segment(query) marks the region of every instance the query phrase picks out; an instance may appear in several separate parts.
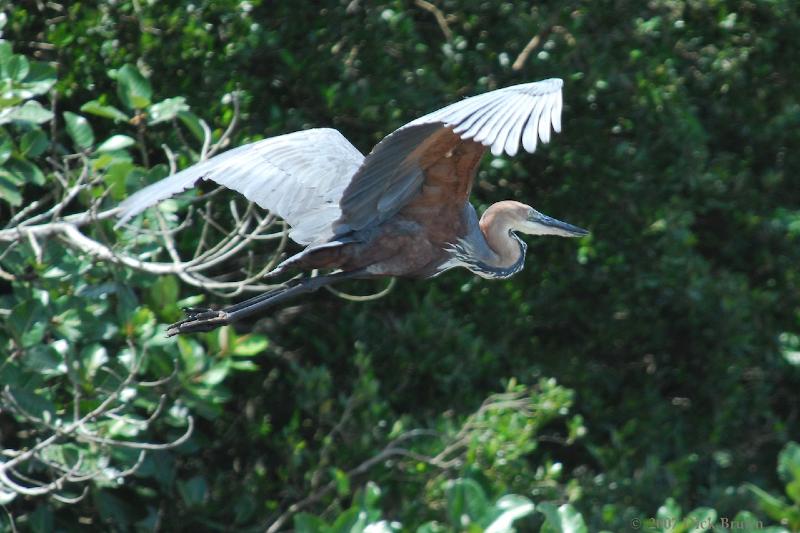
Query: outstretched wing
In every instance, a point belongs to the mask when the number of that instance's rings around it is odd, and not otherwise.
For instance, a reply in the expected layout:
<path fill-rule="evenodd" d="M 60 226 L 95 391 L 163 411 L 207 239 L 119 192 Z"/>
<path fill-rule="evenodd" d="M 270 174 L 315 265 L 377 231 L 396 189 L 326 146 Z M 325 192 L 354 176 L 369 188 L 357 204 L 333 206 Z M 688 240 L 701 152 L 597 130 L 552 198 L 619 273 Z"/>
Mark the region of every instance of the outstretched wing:
<path fill-rule="evenodd" d="M 240 193 L 263 208 L 280 215 L 292 228 L 289 236 L 298 243 L 307 244 L 326 241 L 333 236 L 332 223 L 341 216 L 339 201 L 351 177 L 364 161 L 363 155 L 336 130 L 324 128 L 306 130 L 263 140 L 230 150 L 168 177 L 137 192 L 121 203 L 120 223 L 162 200 L 190 188 L 201 178 L 214 181 Z"/>
<path fill-rule="evenodd" d="M 334 224 L 334 231 L 339 235 L 385 221 L 415 199 L 423 190 L 423 184 L 432 191 L 457 190 L 459 198 L 448 198 L 453 202 L 463 202 L 468 196 L 475 170 L 485 147 L 490 147 L 493 154 L 514 156 L 521 145 L 529 154 L 535 151 L 538 138 L 545 144 L 549 141 L 551 128 L 559 133 L 562 104 L 562 79 L 549 79 L 543 81 L 512 86 L 466 99 L 424 116 L 400 128 L 382 140 L 365 159 L 345 190 L 341 200 L 341 217 Z M 456 176 L 428 170 L 455 154 L 459 160 L 451 164 L 459 171 Z M 442 189 L 442 181 L 450 182 Z M 453 179 L 462 182 L 453 185 Z"/>

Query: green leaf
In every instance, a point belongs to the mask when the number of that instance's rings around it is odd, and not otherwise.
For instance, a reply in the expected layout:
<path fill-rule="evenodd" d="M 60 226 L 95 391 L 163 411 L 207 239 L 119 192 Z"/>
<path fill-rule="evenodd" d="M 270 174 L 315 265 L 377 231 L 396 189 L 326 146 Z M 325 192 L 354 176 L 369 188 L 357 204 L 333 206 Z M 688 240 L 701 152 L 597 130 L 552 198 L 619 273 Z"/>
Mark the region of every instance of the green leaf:
<path fill-rule="evenodd" d="M 447 533 L 449 530 L 441 524 L 435 521 L 430 521 L 423 524 L 417 528 L 416 533 Z"/>
<path fill-rule="evenodd" d="M 127 524 L 131 521 L 132 512 L 127 504 L 108 490 L 97 490 L 94 494 L 94 506 L 97 511 L 105 522 L 111 524 L 123 531 L 128 530 Z"/>
<path fill-rule="evenodd" d="M 330 527 L 321 519 L 308 513 L 298 513 L 293 518 L 294 529 L 296 533 L 326 533 Z"/>
<path fill-rule="evenodd" d="M 22 362 L 27 369 L 35 372 L 43 376 L 48 377 L 65 374 L 67 370 L 63 357 L 55 348 L 52 344 L 38 344 L 26 350 L 23 356 Z"/>
<path fill-rule="evenodd" d="M 48 317 L 45 309 L 40 301 L 33 299 L 28 299 L 15 306 L 7 320 L 7 324 L 15 338 L 25 347 L 33 346 L 41 342 L 48 326 Z"/>
<path fill-rule="evenodd" d="M 234 370 L 241 371 L 252 372 L 257 371 L 261 368 L 250 360 L 238 360 L 230 363 L 230 368 Z"/>
<path fill-rule="evenodd" d="M 57 81 L 55 68 L 47 63 L 35 61 L 29 64 L 29 71 L 25 79 L 19 86 L 22 90 L 28 94 L 24 96 L 28 97 L 45 94 L 50 90 Z"/>
<path fill-rule="evenodd" d="M 20 150 L 23 156 L 28 157 L 36 157 L 42 154 L 46 150 L 49 145 L 49 140 L 46 134 L 39 128 L 35 128 L 25 133 L 20 141 Z"/>
<path fill-rule="evenodd" d="M 35 101 L 27 101 L 24 105 L 7 108 L 0 111 L 0 125 L 12 122 L 28 122 L 36 124 L 40 124 L 48 121 L 53 118 L 53 113 L 47 109 L 43 108 L 41 104 Z"/>
<path fill-rule="evenodd" d="M 375 482 L 369 481 L 363 489 L 361 496 L 362 498 L 362 504 L 365 508 L 370 509 L 376 508 L 381 496 L 381 489 Z"/>
<path fill-rule="evenodd" d="M 0 141 L 0 167 L 9 159 L 12 154 L 14 149 L 14 145 L 12 141 L 10 136 L 4 132 L 5 131 L 0 130 L 0 135 L 2 135 L 2 139 Z"/>
<path fill-rule="evenodd" d="M 672 524 L 671 528 L 680 521 L 681 515 L 681 509 L 680 507 L 673 498 L 668 498 L 663 505 L 661 505 L 657 511 L 656 517 L 657 517 L 660 524 Z"/>
<path fill-rule="evenodd" d="M 785 489 L 786 493 L 796 504 L 800 505 L 800 480 L 796 480 L 787 484 Z"/>
<path fill-rule="evenodd" d="M 152 125 L 171 120 L 177 116 L 181 112 L 189 111 L 189 107 L 185 102 L 185 97 L 176 97 L 174 98 L 170 98 L 158 103 L 154 104 L 147 110 L 149 118 L 148 122 Z"/>
<path fill-rule="evenodd" d="M 565 504 L 558 507 L 551 503 L 543 503 L 538 505 L 538 511 L 545 515 L 545 522 L 541 530 L 542 533 L 588 533 L 587 527 L 581 514 L 570 504 Z"/>
<path fill-rule="evenodd" d="M 778 457 L 778 464 L 777 471 L 781 479 L 786 483 L 800 479 L 800 444 L 793 442 L 789 442 L 782 450 Z"/>
<path fill-rule="evenodd" d="M 81 351 L 80 356 L 81 366 L 84 373 L 84 380 L 92 381 L 100 367 L 107 363 L 109 360 L 107 351 L 105 347 L 98 343 L 94 343 L 84 347 Z"/>
<path fill-rule="evenodd" d="M 206 386 L 215 386 L 222 382 L 227 376 L 230 370 L 230 360 L 225 359 L 210 368 L 209 370 L 202 375 L 201 380 Z"/>
<path fill-rule="evenodd" d="M 534 512 L 535 506 L 529 499 L 519 495 L 507 495 L 500 498 L 495 504 L 490 514 L 492 518 L 490 523 L 485 527 L 485 533 L 501 533 L 513 531 L 512 525 L 514 521 L 529 515 Z"/>
<path fill-rule="evenodd" d="M 168 317 L 172 318 L 170 311 L 178 311 L 176 304 L 179 294 L 179 285 L 176 276 L 160 276 L 150 288 L 148 301 L 160 316 L 171 315 Z"/>
<path fill-rule="evenodd" d="M 255 334 L 250 334 L 239 337 L 235 341 L 235 343 L 232 354 L 236 356 L 254 356 L 263 353 L 267 348 L 269 344 L 268 340 L 263 335 Z"/>
<path fill-rule="evenodd" d="M 0 198 L 13 206 L 19 206 L 22 202 L 22 197 L 20 192 L 15 183 L 10 180 L 8 175 L 0 171 Z"/>
<path fill-rule="evenodd" d="M 54 529 L 54 521 L 52 509 L 49 504 L 42 503 L 37 506 L 35 511 L 28 516 L 28 523 L 31 529 L 35 533 L 51 533 Z"/>
<path fill-rule="evenodd" d="M 85 328 L 82 322 L 79 309 L 71 308 L 66 310 L 58 315 L 54 316 L 52 320 L 55 325 L 55 330 L 64 338 L 72 342 L 79 341 Z"/>
<path fill-rule="evenodd" d="M 127 64 L 111 75 L 118 81 L 117 93 L 120 99 L 127 108 L 132 109 L 143 109 L 150 105 L 152 93 L 152 90 L 149 82 L 133 65 Z"/>
<path fill-rule="evenodd" d="M 182 111 L 178 113 L 178 117 L 195 137 L 198 141 L 205 141 L 205 133 L 199 118 L 193 113 L 189 111 Z"/>
<path fill-rule="evenodd" d="M 335 483 L 337 491 L 340 497 L 344 497 L 350 493 L 350 480 L 346 473 L 342 470 L 335 467 L 331 469 Z"/>
<path fill-rule="evenodd" d="M 56 408 L 52 401 L 40 394 L 35 393 L 25 389 L 13 387 L 9 387 L 9 391 L 14 400 L 24 412 L 34 417 L 39 418 L 47 422 L 52 422 L 56 412 Z"/>
<path fill-rule="evenodd" d="M 5 64 L 5 76 L 19 82 L 23 81 L 29 72 L 30 65 L 26 57 L 22 55 L 16 54 L 11 56 Z"/>
<path fill-rule="evenodd" d="M 135 169 L 135 165 L 129 161 L 125 160 L 120 160 L 109 165 L 103 177 L 104 180 L 111 190 L 112 199 L 119 200 L 125 197 L 126 191 L 125 182 L 130 173 Z"/>
<path fill-rule="evenodd" d="M 10 42 L 4 40 L 0 40 L 0 74 L 5 75 L 8 63 L 10 59 L 13 55 L 13 50 Z"/>
<path fill-rule="evenodd" d="M 785 502 L 769 493 L 752 484 L 748 483 L 743 486 L 754 495 L 763 511 L 771 518 L 780 521 L 787 517 L 789 513 L 789 507 Z"/>
<path fill-rule="evenodd" d="M 39 167 L 27 160 L 12 156 L 12 158 L 6 162 L 4 166 L 5 170 L 11 174 L 12 179 L 16 178 L 18 184 L 29 183 L 41 186 L 45 184 L 46 179 L 43 173 Z"/>
<path fill-rule="evenodd" d="M 84 117 L 70 112 L 64 112 L 63 114 L 66 124 L 67 132 L 72 139 L 77 148 L 82 149 L 89 149 L 94 143 L 94 134 L 90 125 Z"/>
<path fill-rule="evenodd" d="M 353 507 L 338 516 L 329 530 L 332 533 L 363 533 L 364 529 L 366 526 L 366 513 L 357 508 Z"/>
<path fill-rule="evenodd" d="M 186 481 L 179 481 L 178 486 L 179 492 L 186 505 L 190 507 L 196 507 L 203 504 L 207 496 L 208 488 L 205 477 L 198 475 Z"/>
<path fill-rule="evenodd" d="M 80 109 L 83 112 L 114 120 L 115 122 L 122 121 L 126 122 L 130 120 L 130 117 L 114 106 L 101 104 L 98 100 L 93 100 L 82 105 Z"/>
<path fill-rule="evenodd" d="M 450 481 L 446 487 L 447 499 L 447 507 L 450 523 L 457 528 L 464 527 L 473 522 L 478 522 L 480 518 L 484 515 L 488 507 L 488 502 L 481 486 L 474 480 L 467 478 Z"/>
<path fill-rule="evenodd" d="M 114 135 L 103 142 L 96 148 L 96 152 L 106 152 L 124 149 L 134 145 L 135 143 L 134 139 L 126 135 L 117 134 L 119 135 Z"/>
<path fill-rule="evenodd" d="M 763 528 L 763 521 L 759 519 L 756 515 L 748 511 L 742 511 L 737 513 L 730 524 L 730 530 L 739 533 L 763 533 L 773 528 Z M 788 530 L 780 529 L 786 533 L 789 533 Z"/>

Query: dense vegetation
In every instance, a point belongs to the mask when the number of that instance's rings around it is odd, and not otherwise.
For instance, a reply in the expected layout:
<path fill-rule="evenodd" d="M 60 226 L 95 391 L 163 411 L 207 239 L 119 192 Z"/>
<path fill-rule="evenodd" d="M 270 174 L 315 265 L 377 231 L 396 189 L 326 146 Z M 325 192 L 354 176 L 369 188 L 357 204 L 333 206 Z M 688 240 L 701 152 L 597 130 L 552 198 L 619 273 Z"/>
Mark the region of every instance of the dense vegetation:
<path fill-rule="evenodd" d="M 194 2 L 110 2 L 19 2 L 0 16 L 0 254 L 0 525 L 21 530 L 239 530 L 370 531 L 506 531 L 512 521 L 518 531 L 700 531 L 705 530 L 800 531 L 800 331 L 800 45 L 800 8 L 792 1 L 681 0 L 568 2 L 405 1 L 251 2 L 198 0 Z M 487 282 L 459 270 L 426 283 L 399 280 L 385 297 L 364 303 L 321 293 L 231 330 L 166 340 L 163 326 L 181 316 L 180 306 L 227 301 L 169 275 L 156 275 L 115 259 L 114 253 L 167 265 L 171 255 L 153 230 L 168 228 L 179 251 L 195 249 L 202 224 L 181 225 L 182 199 L 119 229 L 105 212 L 134 190 L 196 160 L 206 151 L 308 127 L 336 126 L 363 151 L 404 122 L 463 96 L 546 77 L 565 78 L 564 132 L 533 156 L 486 158 L 473 195 L 477 207 L 510 197 L 593 231 L 582 240 L 530 239 L 527 269 L 507 282 Z M 215 281 L 268 260 L 284 249 L 267 240 L 219 266 Z M 217 194 L 208 205 L 223 226 L 232 222 L 227 196 Z M 353 282 L 347 292 L 378 292 L 383 285 Z"/>

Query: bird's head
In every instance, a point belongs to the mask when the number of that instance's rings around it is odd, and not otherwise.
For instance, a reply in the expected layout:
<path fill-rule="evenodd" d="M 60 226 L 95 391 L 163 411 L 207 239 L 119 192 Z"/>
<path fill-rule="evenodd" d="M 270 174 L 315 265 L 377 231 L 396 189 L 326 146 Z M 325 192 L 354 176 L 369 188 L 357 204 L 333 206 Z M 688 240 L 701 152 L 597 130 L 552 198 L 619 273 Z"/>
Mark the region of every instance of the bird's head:
<path fill-rule="evenodd" d="M 589 231 L 573 225 L 553 218 L 543 214 L 532 207 L 528 205 L 512 201 L 502 202 L 510 223 L 510 229 L 513 231 L 518 231 L 522 233 L 534 235 L 549 235 L 565 237 L 581 237 L 589 234 Z"/>

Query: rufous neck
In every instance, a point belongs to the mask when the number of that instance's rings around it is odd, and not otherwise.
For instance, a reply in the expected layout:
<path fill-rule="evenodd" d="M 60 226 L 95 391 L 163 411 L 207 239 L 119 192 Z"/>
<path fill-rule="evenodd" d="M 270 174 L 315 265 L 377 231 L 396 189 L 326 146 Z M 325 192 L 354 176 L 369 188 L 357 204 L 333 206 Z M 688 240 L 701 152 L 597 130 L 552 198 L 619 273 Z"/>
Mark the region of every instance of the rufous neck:
<path fill-rule="evenodd" d="M 518 239 L 510 234 L 513 227 L 513 218 L 503 207 L 502 202 L 491 205 L 483 214 L 479 222 L 480 228 L 488 245 L 497 256 L 493 266 L 500 268 L 507 268 L 519 261 L 522 253 Z"/>

